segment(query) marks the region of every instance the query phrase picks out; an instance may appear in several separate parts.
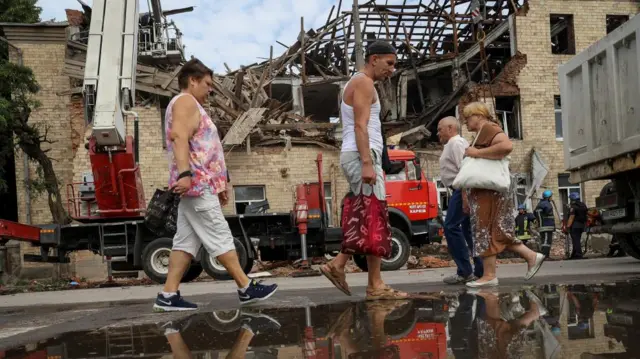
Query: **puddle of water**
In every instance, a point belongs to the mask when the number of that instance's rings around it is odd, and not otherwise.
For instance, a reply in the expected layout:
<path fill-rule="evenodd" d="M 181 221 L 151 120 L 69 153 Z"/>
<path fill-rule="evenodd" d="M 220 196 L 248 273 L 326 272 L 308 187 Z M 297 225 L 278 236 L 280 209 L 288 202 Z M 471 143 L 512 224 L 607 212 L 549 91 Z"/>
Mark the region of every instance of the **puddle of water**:
<path fill-rule="evenodd" d="M 640 358 L 640 281 L 595 286 L 577 285 L 562 286 L 550 285 L 504 292 L 493 289 L 444 294 L 434 299 L 421 298 L 408 301 L 390 301 L 345 303 L 299 308 L 248 309 L 190 314 L 174 314 L 155 316 L 133 322 L 122 322 L 92 331 L 67 333 L 40 343 L 29 343 L 0 353 L 3 358 L 45 357 L 60 359 L 146 357 L 261 358 L 306 358 L 329 359 L 400 358 L 430 359 L 453 358 L 577 358 L 585 359 L 618 358 Z M 158 317 L 166 321 L 157 323 Z"/>

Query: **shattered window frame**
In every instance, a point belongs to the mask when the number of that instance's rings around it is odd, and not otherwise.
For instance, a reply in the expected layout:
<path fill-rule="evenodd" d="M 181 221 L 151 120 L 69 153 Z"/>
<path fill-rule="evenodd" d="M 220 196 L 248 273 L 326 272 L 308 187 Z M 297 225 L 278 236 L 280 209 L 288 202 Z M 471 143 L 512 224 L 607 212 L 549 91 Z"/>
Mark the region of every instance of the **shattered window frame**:
<path fill-rule="evenodd" d="M 564 137 L 563 137 L 562 114 L 562 99 L 560 95 L 554 95 L 554 110 L 555 128 L 555 132 L 556 140 L 563 141 Z"/>
<path fill-rule="evenodd" d="M 516 209 L 520 204 L 524 204 L 528 212 L 532 212 L 533 207 L 531 198 L 527 198 L 527 195 L 530 184 L 529 175 L 525 173 L 515 173 L 514 176 L 517 183 L 516 188 L 516 192 L 514 197 L 515 205 Z"/>
<path fill-rule="evenodd" d="M 560 199 L 561 205 L 558 209 L 560 217 L 566 219 L 564 216 L 564 209 L 568 208 L 569 202 L 569 194 L 575 192 L 579 193 L 581 200 L 583 200 L 583 194 L 582 187 L 578 184 L 571 184 L 569 181 L 569 173 L 560 173 L 557 175 L 558 185 L 558 191 Z"/>
<path fill-rule="evenodd" d="M 444 219 L 446 216 L 447 209 L 449 204 L 450 196 L 448 188 L 444 186 L 442 182 L 440 176 L 432 179 L 433 182 L 436 183 L 436 189 L 438 193 L 438 205 L 442 213 Z"/>
<path fill-rule="evenodd" d="M 550 14 L 549 17 L 551 53 L 555 55 L 576 55 L 575 23 L 573 14 Z M 553 35 L 554 27 L 563 21 L 567 21 L 567 25 L 565 30 L 559 30 L 557 34 Z M 562 39 L 563 36 L 567 38 Z M 562 43 L 566 41 L 566 44 Z M 564 47 L 561 45 L 567 45 Z"/>
<path fill-rule="evenodd" d="M 326 209 L 325 217 L 326 215 L 326 222 L 329 227 L 333 227 L 333 213 L 332 206 L 333 202 L 331 182 L 324 182 L 324 197 Z"/>
<path fill-rule="evenodd" d="M 266 185 L 237 185 L 233 186 L 234 194 L 234 210 L 237 215 L 244 214 L 244 208 L 249 205 L 253 203 L 266 200 Z M 250 199 L 246 200 L 244 199 L 238 200 L 237 190 L 244 189 L 248 189 L 251 188 L 259 188 L 262 192 L 262 199 Z M 238 204 L 244 205 L 243 210 L 239 214 L 238 208 Z"/>
<path fill-rule="evenodd" d="M 629 14 L 607 14 L 606 17 L 606 33 L 609 34 L 628 21 L 629 21 L 630 17 Z"/>
<path fill-rule="evenodd" d="M 514 96 L 504 96 L 496 97 L 496 99 L 501 98 L 512 99 L 513 105 L 511 111 L 497 108 L 497 102 L 495 112 L 497 116 L 499 116 L 505 133 L 510 139 L 517 140 L 523 140 L 522 120 L 521 111 L 521 106 L 520 95 Z M 516 131 L 509 131 L 510 127 L 511 128 Z M 510 126 L 509 127 L 510 122 L 515 122 Z"/>

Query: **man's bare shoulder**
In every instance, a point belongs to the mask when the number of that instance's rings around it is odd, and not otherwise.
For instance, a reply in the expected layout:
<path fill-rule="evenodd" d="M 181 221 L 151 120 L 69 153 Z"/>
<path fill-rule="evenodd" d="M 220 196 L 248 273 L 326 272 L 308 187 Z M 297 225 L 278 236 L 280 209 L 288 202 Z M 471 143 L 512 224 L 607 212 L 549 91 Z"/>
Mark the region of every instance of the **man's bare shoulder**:
<path fill-rule="evenodd" d="M 360 76 L 356 77 L 351 80 L 351 84 L 356 88 L 360 90 L 366 90 L 368 89 L 373 90 L 374 86 L 374 82 L 373 81 L 370 77 L 366 76 Z"/>

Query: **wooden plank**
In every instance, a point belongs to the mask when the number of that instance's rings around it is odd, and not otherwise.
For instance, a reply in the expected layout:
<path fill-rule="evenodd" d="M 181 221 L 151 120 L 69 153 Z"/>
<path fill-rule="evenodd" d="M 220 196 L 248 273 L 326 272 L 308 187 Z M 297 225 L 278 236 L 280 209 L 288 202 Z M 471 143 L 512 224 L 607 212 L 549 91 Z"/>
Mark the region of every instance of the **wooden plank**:
<path fill-rule="evenodd" d="M 220 84 L 220 82 L 215 79 L 214 78 L 213 84 L 213 88 L 224 95 L 226 97 L 230 99 L 243 110 L 247 111 L 249 108 L 242 100 L 238 98 L 229 90 Z"/>
<path fill-rule="evenodd" d="M 262 118 L 263 113 L 268 109 L 265 108 L 251 108 L 241 115 L 233 124 L 222 141 L 222 145 L 237 145 L 242 144 L 247 136 L 255 126 Z"/>
<path fill-rule="evenodd" d="M 175 79 L 182 68 L 182 64 L 181 66 L 176 67 L 169 78 L 163 83 L 161 87 L 162 89 L 166 89 L 170 86 L 174 79 Z"/>
<path fill-rule="evenodd" d="M 215 102 L 215 106 L 231 117 L 231 121 L 236 119 L 240 116 L 240 112 L 239 112 L 227 105 L 223 99 L 218 96 L 213 96 L 213 102 Z"/>
<path fill-rule="evenodd" d="M 322 129 L 326 130 L 335 128 L 339 124 L 329 123 L 293 123 L 289 124 L 276 124 L 258 125 L 257 127 L 263 130 L 269 131 L 292 130 L 303 130 L 318 129 Z"/>
<path fill-rule="evenodd" d="M 136 90 L 138 90 L 150 93 L 157 94 L 162 96 L 173 97 L 174 93 L 170 91 L 152 87 L 145 84 L 141 84 L 138 82 L 136 82 Z"/>
<path fill-rule="evenodd" d="M 57 96 L 66 96 L 76 94 L 81 94 L 83 91 L 83 87 L 75 87 L 70 89 L 62 91 L 56 93 Z"/>

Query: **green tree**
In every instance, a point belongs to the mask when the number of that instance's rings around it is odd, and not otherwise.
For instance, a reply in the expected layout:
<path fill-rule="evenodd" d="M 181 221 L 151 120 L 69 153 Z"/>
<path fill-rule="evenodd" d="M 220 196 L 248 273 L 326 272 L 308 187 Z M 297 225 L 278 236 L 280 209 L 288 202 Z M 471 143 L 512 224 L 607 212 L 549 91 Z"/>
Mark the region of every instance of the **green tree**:
<path fill-rule="evenodd" d="M 53 143 L 47 137 L 47 125 L 34 124 L 29 122 L 30 116 L 39 105 L 34 96 L 39 90 L 39 86 L 31 69 L 20 64 L 9 61 L 9 46 L 0 27 L 0 35 L 4 41 L 0 41 L 0 139 L 3 145 L 0 149 L 0 165 L 4 163 L 9 155 L 17 148 L 23 151 L 31 161 L 37 162 L 40 181 L 34 181 L 32 188 L 47 192 L 49 205 L 54 221 L 61 224 L 69 223 L 70 219 L 63 206 L 59 183 L 53 168 L 52 160 L 41 146 L 44 143 Z M 36 0 L 1 0 L 0 5 L 0 22 L 33 23 L 40 21 L 41 8 L 36 6 Z M 0 188 L 6 188 L 6 184 L 0 183 Z"/>

